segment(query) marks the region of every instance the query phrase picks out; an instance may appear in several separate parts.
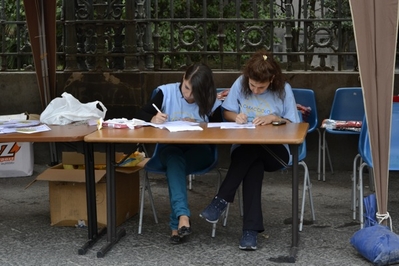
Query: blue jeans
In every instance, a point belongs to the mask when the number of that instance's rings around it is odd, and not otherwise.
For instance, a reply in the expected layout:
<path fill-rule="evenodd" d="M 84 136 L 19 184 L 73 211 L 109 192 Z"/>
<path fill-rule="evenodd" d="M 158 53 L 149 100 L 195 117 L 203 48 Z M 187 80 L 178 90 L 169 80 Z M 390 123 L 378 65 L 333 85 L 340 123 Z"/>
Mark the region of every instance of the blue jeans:
<path fill-rule="evenodd" d="M 170 219 L 170 227 L 173 231 L 178 229 L 179 216 L 183 215 L 190 216 L 190 211 L 188 206 L 187 187 L 187 183 L 186 176 L 195 171 L 198 171 L 207 167 L 212 164 L 213 160 L 212 152 L 209 145 L 201 144 L 192 145 L 190 144 L 160 144 L 159 149 L 159 158 L 161 162 L 166 169 L 166 174 L 168 185 L 171 210 Z"/>

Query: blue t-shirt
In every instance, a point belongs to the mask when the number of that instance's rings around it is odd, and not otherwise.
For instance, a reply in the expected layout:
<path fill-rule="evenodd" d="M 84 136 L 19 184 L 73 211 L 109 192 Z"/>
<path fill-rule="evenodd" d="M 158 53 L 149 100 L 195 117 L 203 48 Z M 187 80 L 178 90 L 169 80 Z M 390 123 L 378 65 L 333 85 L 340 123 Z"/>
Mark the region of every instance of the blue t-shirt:
<path fill-rule="evenodd" d="M 234 83 L 231 88 L 228 95 L 222 105 L 224 109 L 238 113 L 242 112 L 248 116 L 248 121 L 252 122 L 253 118 L 273 114 L 289 120 L 294 123 L 300 122 L 295 100 L 291 87 L 287 82 L 285 85 L 285 97 L 283 100 L 279 98 L 277 93 L 267 90 L 261 94 L 251 94 L 246 97 L 242 92 L 241 87 L 243 76 L 240 76 Z M 239 109 L 241 104 L 242 110 Z"/>
<path fill-rule="evenodd" d="M 295 99 L 290 84 L 286 83 L 284 88 L 285 90 L 285 97 L 282 99 L 279 98 L 277 93 L 267 90 L 261 94 L 254 94 L 252 93 L 246 97 L 242 92 L 242 82 L 243 76 L 241 75 L 233 84 L 228 95 L 221 106 L 226 110 L 238 113 L 242 112 L 248 116 L 248 121 L 252 122 L 253 118 L 273 114 L 289 120 L 293 123 L 299 123 L 300 121 Z M 290 155 L 289 164 L 293 160 L 288 145 L 284 144 Z M 232 150 L 233 150 L 239 145 L 233 145 Z M 241 104 L 242 110 L 239 109 Z"/>
<path fill-rule="evenodd" d="M 161 111 L 164 113 L 168 114 L 168 121 L 178 121 L 188 118 L 193 119 L 197 122 L 210 122 L 208 117 L 210 114 L 204 118 L 200 117 L 199 112 L 199 106 L 195 103 L 188 103 L 184 98 L 180 90 L 180 83 L 172 83 L 159 86 L 163 93 L 163 101 Z M 221 101 L 217 99 L 216 100 L 213 107 L 211 112 L 221 105 Z"/>

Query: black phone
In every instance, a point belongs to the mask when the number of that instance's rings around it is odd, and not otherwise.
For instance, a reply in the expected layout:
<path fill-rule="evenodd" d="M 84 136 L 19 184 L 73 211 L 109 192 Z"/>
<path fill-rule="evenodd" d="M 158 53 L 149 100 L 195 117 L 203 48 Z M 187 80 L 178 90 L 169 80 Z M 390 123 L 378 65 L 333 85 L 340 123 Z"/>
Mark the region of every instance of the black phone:
<path fill-rule="evenodd" d="M 280 120 L 278 121 L 274 121 L 273 120 L 272 125 L 277 126 L 286 124 L 286 121 L 284 120 Z"/>

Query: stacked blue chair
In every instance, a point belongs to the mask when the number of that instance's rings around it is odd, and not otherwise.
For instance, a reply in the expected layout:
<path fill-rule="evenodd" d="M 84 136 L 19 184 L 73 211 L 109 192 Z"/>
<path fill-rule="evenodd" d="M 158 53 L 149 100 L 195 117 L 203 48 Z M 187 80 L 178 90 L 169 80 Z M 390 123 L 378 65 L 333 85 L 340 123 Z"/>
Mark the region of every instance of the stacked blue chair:
<path fill-rule="evenodd" d="M 370 168 L 373 168 L 373 165 L 369 137 L 366 120 L 365 119 L 362 127 L 362 131 L 365 136 L 361 142 L 359 142 L 359 149 L 360 155 L 363 161 L 360 167 L 359 172 L 359 178 L 357 188 L 359 192 L 359 216 L 360 226 L 362 229 L 364 225 L 363 208 L 363 170 L 366 165 Z M 393 103 L 393 107 L 391 127 L 390 152 L 389 171 L 399 171 L 399 107 L 399 103 Z"/>

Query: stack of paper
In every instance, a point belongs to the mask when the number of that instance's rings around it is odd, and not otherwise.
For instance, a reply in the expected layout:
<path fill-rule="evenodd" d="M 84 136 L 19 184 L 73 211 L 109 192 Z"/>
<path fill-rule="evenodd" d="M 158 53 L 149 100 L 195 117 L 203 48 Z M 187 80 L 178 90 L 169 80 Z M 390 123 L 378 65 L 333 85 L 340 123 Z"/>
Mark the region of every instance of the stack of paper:
<path fill-rule="evenodd" d="M 0 121 L 0 134 L 13 133 L 17 132 L 18 133 L 28 133 L 26 134 L 41 132 L 52 130 L 46 125 L 41 124 L 39 120 L 10 120 L 8 121 Z"/>
<path fill-rule="evenodd" d="M 200 131 L 204 130 L 198 125 L 200 124 L 196 122 L 182 121 L 170 121 L 172 122 L 167 122 L 160 124 L 148 123 L 146 124 L 154 127 L 163 129 L 164 128 L 170 131 L 171 132 L 190 131 Z"/>
<path fill-rule="evenodd" d="M 125 118 L 116 118 L 114 119 L 110 119 L 102 122 L 102 126 L 104 127 L 121 128 L 128 128 L 133 129 L 142 126 L 147 125 L 147 123 L 145 121 L 138 119 L 133 118 L 132 120 L 129 120 Z"/>
<path fill-rule="evenodd" d="M 252 123 L 242 124 L 238 124 L 234 122 L 222 122 L 220 123 L 208 123 L 208 128 L 217 127 L 223 129 L 254 129 L 257 127 Z"/>

